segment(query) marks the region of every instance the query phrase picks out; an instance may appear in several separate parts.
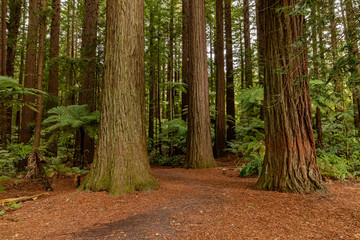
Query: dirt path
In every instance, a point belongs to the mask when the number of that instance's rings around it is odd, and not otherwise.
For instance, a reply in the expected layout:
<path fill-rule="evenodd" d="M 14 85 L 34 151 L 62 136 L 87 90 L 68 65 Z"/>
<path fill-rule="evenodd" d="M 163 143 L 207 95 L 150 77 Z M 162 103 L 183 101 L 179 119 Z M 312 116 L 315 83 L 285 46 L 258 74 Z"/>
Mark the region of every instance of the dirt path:
<path fill-rule="evenodd" d="M 161 186 L 159 190 L 151 192 L 139 192 L 119 197 L 112 197 L 105 193 L 96 193 L 76 192 L 70 180 L 64 179 L 56 182 L 55 191 L 48 196 L 31 202 L 25 202 L 22 208 L 6 215 L 0 222 L 0 239 L 360 239 L 360 183 L 327 183 L 330 193 L 326 195 L 313 194 L 309 195 L 288 194 L 273 192 L 256 191 L 251 188 L 256 183 L 256 178 L 238 178 L 237 173 L 231 170 L 226 170 L 226 175 L 222 175 L 222 167 L 212 169 L 194 170 L 158 168 L 152 169 Z"/>

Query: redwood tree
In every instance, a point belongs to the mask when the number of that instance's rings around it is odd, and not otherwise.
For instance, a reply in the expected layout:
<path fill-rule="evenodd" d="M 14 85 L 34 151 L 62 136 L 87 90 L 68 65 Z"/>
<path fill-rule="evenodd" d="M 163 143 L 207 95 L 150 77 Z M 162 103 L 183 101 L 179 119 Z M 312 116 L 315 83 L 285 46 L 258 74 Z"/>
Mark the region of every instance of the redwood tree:
<path fill-rule="evenodd" d="M 9 6 L 9 13 L 10 17 L 9 19 L 9 23 L 7 27 L 8 29 L 7 50 L 7 57 L 6 59 L 7 63 L 6 69 L 7 67 L 7 75 L 13 77 L 14 75 L 14 67 L 16 50 L 18 39 L 20 25 L 21 15 L 21 9 L 23 2 L 23 0 L 13 0 L 15 1 L 10 1 Z"/>
<path fill-rule="evenodd" d="M 59 63 L 55 60 L 59 55 L 59 47 L 60 25 L 60 16 L 61 5 L 60 7 L 61 0 L 52 0 L 52 18 L 51 23 L 50 46 L 50 60 L 54 61 L 50 63 L 49 72 L 48 91 L 50 98 L 48 109 L 52 108 L 56 106 L 58 101 L 57 99 L 58 95 L 59 87 Z"/>
<path fill-rule="evenodd" d="M 227 142 L 235 139 L 235 113 L 234 90 L 234 84 L 233 61 L 233 50 L 232 31 L 231 10 L 232 0 L 225 0 L 225 21 L 226 43 L 226 111 L 227 115 L 232 118 L 228 121 L 227 138 Z"/>
<path fill-rule="evenodd" d="M 246 87 L 250 87 L 253 85 L 252 72 L 252 60 L 251 45 L 250 24 L 250 23 L 249 0 L 244 0 L 243 3 L 244 26 L 244 37 L 245 57 L 245 83 Z"/>
<path fill-rule="evenodd" d="M 182 36 L 182 79 L 183 83 L 188 84 L 189 74 L 189 37 L 190 11 L 189 7 L 190 5 L 189 0 L 183 0 L 182 5 L 183 3 L 183 10 L 182 8 L 183 14 Z M 184 92 L 182 92 L 182 115 L 181 115 L 183 120 L 186 121 L 187 117 L 188 99 L 188 94 Z"/>
<path fill-rule="evenodd" d="M 6 76 L 6 24 L 6 0 L 2 0 L 1 3 L 1 50 L 0 73 L 2 76 Z M 5 150 L 7 147 L 7 112 L 5 103 L 4 102 L 0 108 L 2 117 L 1 122 L 1 136 L 2 146 Z"/>
<path fill-rule="evenodd" d="M 189 96 L 188 119 L 188 124 L 187 147 L 184 167 L 192 168 L 199 168 L 212 167 L 216 165 L 214 160 L 211 141 L 210 128 L 209 103 L 208 81 L 207 66 L 206 37 L 205 10 L 205 1 L 193 0 L 189 0 L 189 23 L 189 73 L 188 92 Z"/>
<path fill-rule="evenodd" d="M 99 139 L 92 168 L 81 188 L 96 191 L 105 190 L 114 195 L 121 195 L 136 190 L 153 188 L 157 185 L 155 180 L 152 176 L 148 159 L 146 140 L 145 115 L 145 89 L 144 66 L 144 0 L 107 0 L 106 29 L 105 63 L 104 81 L 102 91 L 102 103 Z"/>
<path fill-rule="evenodd" d="M 216 69 L 216 112 L 215 135 L 215 157 L 222 157 L 226 155 L 225 148 L 226 150 L 226 132 L 225 109 L 225 88 L 224 65 L 224 36 L 223 5 L 223 0 L 216 0 L 216 41 L 215 45 Z"/>
<path fill-rule="evenodd" d="M 266 22 L 265 27 L 265 77 L 264 81 L 265 95 L 265 139 L 266 151 L 261 175 L 256 185 L 257 189 L 274 190 L 284 192 L 305 193 L 319 190 L 326 191 L 326 187 L 322 184 L 322 178 L 317 165 L 315 142 L 312 129 L 311 108 L 308 79 L 307 49 L 306 45 L 300 41 L 305 29 L 305 20 L 304 16 L 292 13 L 293 6 L 301 0 L 262 0 Z"/>
<path fill-rule="evenodd" d="M 29 18 L 27 38 L 26 53 L 25 68 L 24 87 L 31 88 L 36 88 L 37 72 L 37 43 L 38 39 L 39 19 L 38 14 L 39 8 L 39 4 L 37 0 L 29 0 Z M 24 106 L 22 110 L 20 141 L 26 144 L 28 143 L 32 135 L 32 131 L 27 125 L 35 120 L 35 112 L 28 107 Z M 35 97 L 30 95 L 24 95 L 24 102 L 35 102 Z"/>
<path fill-rule="evenodd" d="M 99 7 L 99 0 L 85 0 L 85 16 L 82 37 L 82 46 L 81 50 L 82 64 L 82 88 L 80 93 L 79 104 L 85 104 L 89 105 L 91 111 L 95 111 L 96 107 L 95 89 L 96 81 L 97 81 L 96 74 L 96 60 L 97 38 L 97 26 Z M 80 165 L 85 165 L 93 161 L 94 151 L 94 142 L 93 138 L 90 138 L 88 134 L 83 131 L 80 133 L 81 137 L 81 146 L 83 146 L 80 152 L 80 158 L 81 160 Z"/>

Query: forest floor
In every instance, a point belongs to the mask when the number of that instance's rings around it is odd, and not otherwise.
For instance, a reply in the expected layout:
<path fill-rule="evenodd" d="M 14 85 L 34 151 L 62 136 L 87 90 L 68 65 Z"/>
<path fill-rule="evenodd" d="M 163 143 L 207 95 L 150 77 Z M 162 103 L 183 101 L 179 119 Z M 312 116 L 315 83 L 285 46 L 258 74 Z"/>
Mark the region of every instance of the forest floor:
<path fill-rule="evenodd" d="M 109 196 L 106 192 L 90 193 L 76 190 L 72 178 L 64 178 L 53 179 L 54 191 L 33 201 L 25 201 L 18 210 L 5 213 L 0 222 L 0 239 L 158 239 L 360 239 L 360 183 L 352 181 L 326 181 L 329 193 L 325 195 L 316 193 L 303 195 L 253 190 L 257 179 L 253 177 L 249 178 L 239 178 L 233 161 L 219 161 L 219 167 L 210 169 L 193 170 L 177 168 L 153 167 L 153 172 L 160 185 L 159 190 L 137 192 L 118 197 Z M 26 185 L 19 189 L 12 189 L 0 194 L 0 199 L 38 194 L 42 192 L 42 185 L 33 183 Z M 222 168 L 226 169 L 224 175 Z"/>

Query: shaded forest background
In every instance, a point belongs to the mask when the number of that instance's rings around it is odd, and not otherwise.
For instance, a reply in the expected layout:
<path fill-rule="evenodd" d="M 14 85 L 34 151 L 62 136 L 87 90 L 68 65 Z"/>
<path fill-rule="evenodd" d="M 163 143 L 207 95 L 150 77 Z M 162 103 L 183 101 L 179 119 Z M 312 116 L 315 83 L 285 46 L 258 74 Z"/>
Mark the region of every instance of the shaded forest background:
<path fill-rule="evenodd" d="M 98 140 L 98 125 L 100 120 L 101 96 L 103 90 L 106 25 L 106 4 L 104 0 L 67 1 L 2 0 L 1 11 L 1 75 L 0 80 L 1 130 L 0 173 L 3 178 L 26 175 L 29 170 L 28 159 L 34 149 L 38 148 L 45 173 L 50 176 L 54 171 L 75 175 L 87 173 L 93 160 L 95 147 Z M 239 157 L 247 165 L 238 164 L 239 175 L 243 176 L 260 174 L 265 152 L 264 105 L 264 51 L 264 32 L 267 19 L 262 18 L 262 1 L 245 0 L 235 1 L 228 0 L 222 1 L 206 0 L 206 26 L 208 85 L 212 144 L 215 157 Z M 312 120 L 316 143 L 318 164 L 322 175 L 341 179 L 357 177 L 360 173 L 360 93 L 359 89 L 360 71 L 359 45 L 360 35 L 360 5 L 358 1 L 344 0 L 328 0 L 324 1 L 299 1 L 291 10 L 291 14 L 305 16 L 306 21 L 305 30 L 301 38 L 292 45 L 307 45 L 309 73 L 306 77 L 309 82 L 312 107 Z M 145 0 L 145 76 L 147 148 L 150 155 L 150 163 L 181 167 L 184 163 L 187 143 L 188 87 L 189 68 L 186 56 L 189 27 L 186 11 L 186 0 Z"/>

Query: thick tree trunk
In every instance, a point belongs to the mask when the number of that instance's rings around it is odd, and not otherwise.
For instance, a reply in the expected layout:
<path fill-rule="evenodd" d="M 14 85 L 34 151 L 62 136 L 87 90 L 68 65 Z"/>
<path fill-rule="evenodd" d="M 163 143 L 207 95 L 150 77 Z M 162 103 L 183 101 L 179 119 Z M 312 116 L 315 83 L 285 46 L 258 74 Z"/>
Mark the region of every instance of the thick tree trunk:
<path fill-rule="evenodd" d="M 29 18 L 27 38 L 25 69 L 24 87 L 29 88 L 36 88 L 37 72 L 37 46 L 39 23 L 38 13 L 39 9 L 39 4 L 37 0 L 29 0 Z M 28 124 L 34 122 L 35 118 L 35 112 L 28 107 L 24 106 L 22 110 L 21 125 L 20 142 L 28 144 L 32 135 L 32 130 L 28 126 Z M 24 101 L 26 102 L 35 103 L 35 97 L 30 95 L 24 95 Z"/>
<path fill-rule="evenodd" d="M 1 71 L 1 75 L 5 76 L 7 75 L 6 62 L 6 51 L 7 47 L 6 30 L 7 24 L 6 20 L 7 14 L 7 7 L 6 0 L 1 0 Z"/>
<path fill-rule="evenodd" d="M 224 37 L 223 4 L 223 0 L 216 0 L 216 45 L 215 49 L 216 61 L 216 112 L 215 135 L 215 144 L 214 151 L 215 157 L 222 157 L 226 156 L 226 131 L 225 108 L 225 88 L 224 65 Z"/>
<path fill-rule="evenodd" d="M 6 24 L 6 0 L 2 0 L 1 3 L 1 52 L 0 73 L 2 76 L 6 76 Z M 8 123 L 7 114 L 7 107 L 5 103 L 6 99 L 1 99 L 5 102 L 0 105 L 1 115 L 1 138 L 2 148 L 5 149 L 7 148 L 7 121 Z"/>
<path fill-rule="evenodd" d="M 337 35 L 338 33 L 336 23 L 335 2 L 335 0 L 329 0 L 330 23 L 331 37 L 331 48 L 332 58 L 331 63 L 332 61 L 332 66 L 334 67 L 337 61 L 338 53 L 338 43 L 337 45 L 338 39 Z M 335 83 L 334 91 L 335 95 L 338 99 L 342 99 L 343 83 L 341 78 L 340 77 L 336 77 L 334 81 Z M 336 104 L 335 107 L 335 112 L 339 112 L 343 111 L 342 108 L 341 104 Z"/>
<path fill-rule="evenodd" d="M 95 86 L 97 81 L 96 74 L 96 60 L 97 38 L 97 25 L 99 8 L 99 4 L 98 0 L 85 0 L 85 16 L 82 37 L 82 46 L 81 50 L 82 66 L 82 88 L 80 93 L 79 102 L 80 105 L 86 104 L 89 105 L 91 112 L 96 110 Z M 82 166 L 86 166 L 88 163 L 92 163 L 94 155 L 94 150 L 95 144 L 94 139 L 90 137 L 87 133 L 84 134 L 83 145 L 84 149 L 82 149 L 83 155 L 82 153 L 80 157 Z"/>
<path fill-rule="evenodd" d="M 169 32 L 169 54 L 168 59 L 167 74 L 167 81 L 168 85 L 167 90 L 167 100 L 168 104 L 167 109 L 167 115 L 168 121 L 170 121 L 174 119 L 174 92 L 173 88 L 174 76 L 174 1 L 170 0 L 170 10 L 169 15 L 170 13 Z M 174 154 L 174 150 L 173 143 L 172 141 L 169 145 L 169 152 L 168 154 L 171 158 Z"/>
<path fill-rule="evenodd" d="M 18 39 L 20 25 L 21 15 L 21 11 L 23 0 L 15 0 L 9 2 L 9 12 L 10 10 L 9 24 L 7 24 L 8 32 L 6 44 L 7 44 L 6 68 L 6 72 L 9 77 L 14 77 L 14 72 L 15 58 Z M 7 133 L 10 134 L 9 140 L 11 141 L 12 118 L 13 107 L 8 107 L 7 112 L 7 123 L 6 121 L 7 129 Z"/>
<path fill-rule="evenodd" d="M 247 88 L 251 87 L 253 84 L 252 76 L 253 78 L 252 69 L 252 60 L 251 45 L 250 24 L 249 2 L 249 1 L 250 0 L 244 0 L 243 4 L 244 26 L 244 30 L 245 50 L 245 83 Z"/>
<path fill-rule="evenodd" d="M 11 77 L 15 76 L 14 75 L 14 66 L 15 60 L 16 50 L 18 39 L 20 25 L 21 15 L 21 9 L 23 0 L 13 0 L 15 1 L 10 1 L 9 5 L 10 15 L 8 27 L 7 51 L 7 59 L 6 57 L 7 65 L 6 67 L 7 71 L 7 75 Z"/>
<path fill-rule="evenodd" d="M 191 168 L 201 168 L 212 167 L 216 165 L 213 155 L 212 148 L 210 130 L 209 100 L 208 85 L 207 62 L 206 39 L 205 8 L 205 1 L 191 0 L 189 6 L 190 10 L 189 39 L 189 91 L 188 90 L 189 98 L 188 125 L 187 147 L 184 167 Z"/>
<path fill-rule="evenodd" d="M 155 79 L 156 81 L 155 70 L 155 62 L 154 35 L 155 30 L 154 23 L 154 12 L 152 8 L 150 10 L 149 33 L 150 32 L 149 42 L 150 60 L 150 74 L 149 78 L 150 78 L 149 99 L 149 119 L 148 134 L 148 138 L 151 139 L 152 143 L 151 144 L 153 148 L 154 146 L 153 142 L 154 138 L 154 127 L 155 105 L 155 101 L 156 97 L 155 96 L 156 92 L 155 85 L 156 87 Z"/>
<path fill-rule="evenodd" d="M 183 0 L 182 5 L 183 3 L 183 15 L 182 36 L 182 79 L 183 83 L 188 84 L 189 74 L 189 31 L 190 17 L 189 0 Z M 183 120 L 186 121 L 187 117 L 188 101 L 188 93 L 182 92 L 182 115 L 181 115 Z"/>
<path fill-rule="evenodd" d="M 257 32 L 258 51 L 258 55 L 259 61 L 258 59 L 259 73 L 259 82 L 262 86 L 263 85 L 264 79 L 264 67 L 265 63 L 264 61 L 265 41 L 264 34 L 265 20 L 264 15 L 262 12 L 264 11 L 263 2 L 261 1 L 256 1 L 256 12 Z"/>
<path fill-rule="evenodd" d="M 42 93 L 37 96 L 37 108 L 35 128 L 34 151 L 30 156 L 28 160 L 28 169 L 27 178 L 33 178 L 40 177 L 42 180 L 47 191 L 51 191 L 52 189 L 50 183 L 47 178 L 45 171 L 41 163 L 39 155 L 40 142 L 41 132 L 41 125 L 43 105 L 42 104 Z M 41 0 L 41 8 L 43 12 L 39 24 L 39 44 L 38 55 L 37 78 L 37 89 L 41 91 L 42 89 L 43 72 L 44 58 L 44 52 L 46 32 L 46 13 L 45 11 L 47 3 L 46 0 Z"/>
<path fill-rule="evenodd" d="M 58 104 L 59 80 L 59 64 L 57 60 L 55 60 L 59 55 L 59 47 L 60 25 L 60 20 L 61 0 L 52 0 L 52 19 L 51 23 L 50 46 L 50 61 L 51 61 L 49 69 L 49 76 L 48 89 L 49 97 L 48 104 L 47 108 L 50 109 L 57 106 Z"/>
<path fill-rule="evenodd" d="M 231 19 L 232 21 L 231 12 L 232 0 L 225 0 L 225 20 L 226 42 L 226 109 L 227 115 L 232 119 L 228 119 L 227 123 L 228 127 L 227 132 L 227 141 L 234 140 L 236 136 L 235 131 L 235 112 L 234 89 L 234 84 L 233 61 L 233 53 L 232 28 L 232 24 Z"/>
<path fill-rule="evenodd" d="M 346 35 L 346 40 L 348 48 L 349 54 L 351 56 L 355 59 L 359 59 L 360 57 L 358 46 L 358 36 L 356 26 L 355 10 L 353 4 L 351 0 L 345 0 L 345 5 L 346 21 L 345 28 L 347 24 L 347 28 L 345 29 Z M 351 80 L 351 86 L 353 90 L 354 114 L 354 123 L 360 136 L 360 111 L 359 113 L 360 106 L 359 104 L 360 100 L 360 96 L 358 88 L 357 90 L 358 85 L 357 76 L 360 75 L 360 64 L 354 63 L 351 67 L 351 75 L 352 73 Z"/>
<path fill-rule="evenodd" d="M 126 194 L 134 190 L 150 189 L 157 186 L 156 182 L 151 173 L 146 144 L 145 107 L 144 49 L 144 1 L 140 0 L 107 0 L 106 28 L 105 65 L 100 129 L 98 146 L 96 150 L 93 167 L 83 184 L 81 188 L 96 191 L 105 190 L 114 195 Z"/>
<path fill-rule="evenodd" d="M 307 62 L 307 49 L 305 45 L 296 47 L 292 44 L 304 35 L 305 19 L 300 15 L 290 15 L 292 8 L 300 0 L 262 0 L 264 5 L 264 12 L 266 20 L 265 33 L 266 44 L 265 49 L 265 57 L 266 61 L 264 85 L 265 91 L 265 139 L 266 151 L 261 175 L 256 185 L 256 189 L 273 190 L 284 192 L 305 193 L 315 191 L 327 191 L 322 182 L 322 178 L 317 166 L 315 143 L 312 129 L 311 114 L 311 106 L 308 81 L 306 77 L 308 69 Z M 279 12 L 279 8 L 284 9 Z"/>

